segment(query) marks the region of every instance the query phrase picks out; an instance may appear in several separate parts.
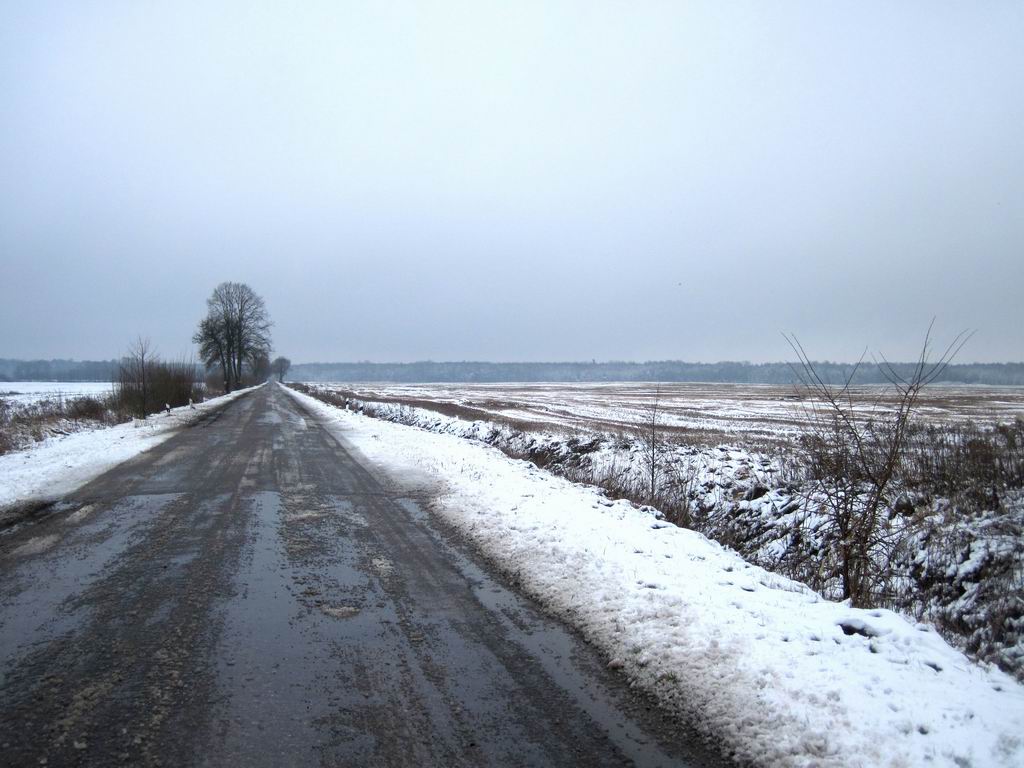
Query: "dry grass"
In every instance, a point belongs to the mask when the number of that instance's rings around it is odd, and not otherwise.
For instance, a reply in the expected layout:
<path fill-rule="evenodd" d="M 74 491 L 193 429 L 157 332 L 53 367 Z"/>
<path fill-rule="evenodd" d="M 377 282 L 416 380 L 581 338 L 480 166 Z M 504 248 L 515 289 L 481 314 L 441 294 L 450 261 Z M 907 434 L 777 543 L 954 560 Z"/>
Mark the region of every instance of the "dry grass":
<path fill-rule="evenodd" d="M 16 405 L 0 398 L 0 454 L 20 449 L 51 436 L 71 433 L 82 429 L 119 423 L 129 419 L 118 408 L 113 396 L 109 395 L 103 398 L 90 396 L 66 398 L 60 396 L 42 399 L 32 403 Z"/>

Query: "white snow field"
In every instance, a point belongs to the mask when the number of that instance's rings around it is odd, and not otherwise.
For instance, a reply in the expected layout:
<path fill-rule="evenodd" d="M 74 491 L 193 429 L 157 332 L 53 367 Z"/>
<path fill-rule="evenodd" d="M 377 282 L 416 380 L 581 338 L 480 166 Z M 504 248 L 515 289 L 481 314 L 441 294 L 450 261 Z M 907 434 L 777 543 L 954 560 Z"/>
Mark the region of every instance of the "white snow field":
<path fill-rule="evenodd" d="M 666 706 L 688 717 L 742 758 L 764 766 L 1024 766 L 1024 688 L 999 670 L 974 664 L 925 625 L 916 625 L 886 610 L 861 610 L 825 600 L 805 586 L 746 563 L 738 555 L 692 531 L 665 524 L 625 501 L 611 502 L 592 487 L 573 484 L 478 442 L 374 419 L 336 408 L 289 389 L 289 394 L 320 415 L 334 433 L 397 481 L 406 477 L 435 484 L 437 512 L 476 543 L 483 553 L 553 612 L 579 628 L 634 683 L 654 692 Z"/>
<path fill-rule="evenodd" d="M 176 429 L 250 391 L 245 389 L 192 406 L 185 406 L 150 416 L 144 421 L 140 420 L 114 426 L 87 430 L 64 436 L 49 438 L 26 449 L 0 455 L 0 521 L 5 507 L 32 500 L 57 498 L 72 491 L 110 469 L 171 437 Z"/>
<path fill-rule="evenodd" d="M 111 394 L 113 386 L 110 382 L 0 382 L 0 398 L 16 405 L 26 405 L 43 400 L 59 398 L 66 399 L 88 396 L 106 396 Z"/>
<path fill-rule="evenodd" d="M 352 393 L 367 401 L 393 401 L 428 407 L 451 405 L 478 411 L 464 419 L 512 420 L 531 430 L 544 429 L 616 431 L 632 429 L 649 418 L 648 409 L 658 395 L 661 422 L 665 427 L 685 431 L 698 441 L 703 438 L 710 443 L 738 441 L 748 446 L 794 437 L 807 415 L 792 386 L 745 384 L 676 383 L 371 384 L 307 382 L 312 386 Z M 919 404 L 917 416 L 933 423 L 969 421 L 979 424 L 992 424 L 1024 417 L 1024 389 L 1017 387 L 997 387 L 933 385 Z M 884 402 L 887 387 L 861 387 L 870 403 L 880 396 Z"/>

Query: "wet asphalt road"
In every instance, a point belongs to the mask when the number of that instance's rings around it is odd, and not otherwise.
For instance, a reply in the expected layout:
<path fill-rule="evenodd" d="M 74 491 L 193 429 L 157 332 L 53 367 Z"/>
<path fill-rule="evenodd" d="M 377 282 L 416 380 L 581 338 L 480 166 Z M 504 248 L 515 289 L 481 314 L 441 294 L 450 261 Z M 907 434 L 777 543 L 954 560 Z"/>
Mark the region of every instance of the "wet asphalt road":
<path fill-rule="evenodd" d="M 359 464 L 352 451 L 277 386 L 267 385 L 88 485 L 38 516 L 0 534 L 0 764 L 5 766 L 72 765 L 258 766 L 719 765 L 721 760 L 626 685 L 589 646 L 488 572 L 470 551 L 426 512 L 428 500 Z"/>

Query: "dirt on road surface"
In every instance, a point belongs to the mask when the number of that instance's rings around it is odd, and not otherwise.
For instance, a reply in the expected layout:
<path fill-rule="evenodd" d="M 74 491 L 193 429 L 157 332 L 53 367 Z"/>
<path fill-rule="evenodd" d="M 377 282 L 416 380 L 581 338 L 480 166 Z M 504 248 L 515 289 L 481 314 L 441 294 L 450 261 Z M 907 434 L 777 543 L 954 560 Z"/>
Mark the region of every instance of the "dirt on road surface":
<path fill-rule="evenodd" d="M 5 766 L 72 765 L 256 766 L 724 765 L 722 758 L 627 685 L 592 649 L 493 574 L 427 511 L 429 499 L 360 462 L 356 453 L 276 385 L 267 385 L 100 478 L 0 537 L 0 764 Z"/>

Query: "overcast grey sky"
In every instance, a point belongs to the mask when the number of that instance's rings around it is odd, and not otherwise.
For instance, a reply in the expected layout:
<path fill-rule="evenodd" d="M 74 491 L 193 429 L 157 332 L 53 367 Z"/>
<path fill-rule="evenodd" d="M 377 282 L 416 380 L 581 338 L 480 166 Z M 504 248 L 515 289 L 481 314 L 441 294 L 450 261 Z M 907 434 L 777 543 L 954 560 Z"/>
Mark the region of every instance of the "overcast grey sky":
<path fill-rule="evenodd" d="M 166 355 L 186 353 L 209 291 L 222 279 L 248 282 L 269 301 L 277 350 L 295 360 L 783 359 L 790 355 L 778 331 L 795 331 L 815 358 L 854 359 L 866 344 L 894 359 L 911 356 L 933 314 L 942 338 L 967 327 L 979 330 L 960 360 L 1024 360 L 1024 2 L 1006 2 L 468 2 L 464 3 L 38 2 L 0 4 L 0 356 L 103 358 L 119 355 L 133 334 L 148 335 Z"/>

